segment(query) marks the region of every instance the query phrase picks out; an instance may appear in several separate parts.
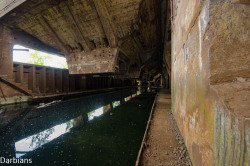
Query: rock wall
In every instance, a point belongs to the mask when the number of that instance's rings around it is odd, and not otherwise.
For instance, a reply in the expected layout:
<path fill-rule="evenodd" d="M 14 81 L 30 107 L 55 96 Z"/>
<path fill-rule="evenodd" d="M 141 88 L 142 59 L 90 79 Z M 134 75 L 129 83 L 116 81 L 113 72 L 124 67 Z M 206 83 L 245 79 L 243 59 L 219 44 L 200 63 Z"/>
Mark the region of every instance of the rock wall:
<path fill-rule="evenodd" d="M 172 61 L 171 74 L 172 109 L 194 165 L 198 166 L 203 165 L 246 165 L 250 163 L 250 103 L 249 105 L 250 97 L 250 56 L 248 47 L 250 43 L 248 30 L 249 24 L 249 6 L 240 1 L 224 0 L 195 0 L 191 1 L 185 0 L 181 1 L 173 0 L 172 5 L 172 42 L 171 57 Z"/>

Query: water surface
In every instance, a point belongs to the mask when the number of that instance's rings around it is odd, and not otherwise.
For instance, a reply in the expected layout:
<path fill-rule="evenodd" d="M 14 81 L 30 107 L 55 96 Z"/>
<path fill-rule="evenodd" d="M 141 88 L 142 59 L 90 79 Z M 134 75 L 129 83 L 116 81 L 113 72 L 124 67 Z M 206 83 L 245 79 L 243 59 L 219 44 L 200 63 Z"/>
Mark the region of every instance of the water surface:
<path fill-rule="evenodd" d="M 21 159 L 32 159 L 33 165 L 134 165 L 136 160 L 152 105 L 155 93 L 149 92 L 139 89 L 126 89 L 119 91 L 97 95 L 61 102 L 57 104 L 42 108 L 27 107 L 21 109 L 21 113 L 1 129 L 0 155 L 7 158 L 15 157 Z"/>

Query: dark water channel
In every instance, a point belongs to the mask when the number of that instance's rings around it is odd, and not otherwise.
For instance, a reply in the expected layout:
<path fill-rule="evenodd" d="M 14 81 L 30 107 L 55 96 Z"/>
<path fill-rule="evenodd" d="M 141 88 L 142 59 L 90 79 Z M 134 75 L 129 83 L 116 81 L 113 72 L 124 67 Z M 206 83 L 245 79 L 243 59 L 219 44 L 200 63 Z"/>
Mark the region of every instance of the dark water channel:
<path fill-rule="evenodd" d="M 0 157 L 8 158 L 29 159 L 33 160 L 31 165 L 84 165 L 88 166 L 109 165 L 135 165 L 136 160 L 154 99 L 155 93 L 146 89 L 126 89 L 118 91 L 97 95 L 71 100 L 61 102 L 57 104 L 41 108 L 33 106 L 19 109 L 20 114 L 18 115 L 9 122 L 0 128 Z M 3 108 L 0 115 L 3 122 L 8 114 L 3 115 Z"/>

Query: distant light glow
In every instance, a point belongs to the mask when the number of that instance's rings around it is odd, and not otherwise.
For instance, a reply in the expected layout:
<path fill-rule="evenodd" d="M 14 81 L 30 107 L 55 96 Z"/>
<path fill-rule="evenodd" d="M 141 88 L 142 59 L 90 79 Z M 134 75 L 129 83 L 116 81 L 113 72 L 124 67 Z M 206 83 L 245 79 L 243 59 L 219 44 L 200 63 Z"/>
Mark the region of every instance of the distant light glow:
<path fill-rule="evenodd" d="M 45 66 L 49 66 L 57 68 L 64 68 L 63 65 L 66 64 L 66 58 L 51 54 L 39 51 L 38 51 L 31 49 L 18 45 L 14 45 L 13 50 L 13 60 L 14 62 L 29 63 L 27 62 L 32 61 L 32 57 L 29 55 L 37 52 L 38 52 L 38 56 L 43 57 L 49 56 L 52 58 L 50 59 L 44 59 Z M 26 50 L 28 49 L 30 51 L 23 51 L 20 49 L 24 49 Z M 17 49 L 19 50 L 14 50 Z"/>

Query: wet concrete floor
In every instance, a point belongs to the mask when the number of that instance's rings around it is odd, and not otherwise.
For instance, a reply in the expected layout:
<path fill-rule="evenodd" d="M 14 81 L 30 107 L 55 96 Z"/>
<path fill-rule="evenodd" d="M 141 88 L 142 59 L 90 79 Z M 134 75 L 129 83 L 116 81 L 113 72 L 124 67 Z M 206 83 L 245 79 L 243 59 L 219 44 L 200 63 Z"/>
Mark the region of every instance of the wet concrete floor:
<path fill-rule="evenodd" d="M 186 148 L 184 142 L 171 111 L 171 96 L 170 92 L 162 88 L 158 93 L 156 98 L 154 110 L 152 112 L 151 118 L 148 126 L 148 130 L 144 138 L 143 146 L 141 148 L 141 153 L 140 153 L 137 161 L 137 165 L 150 166 L 159 166 L 178 165 L 182 166 L 188 165 L 188 166 L 192 165 Z"/>

